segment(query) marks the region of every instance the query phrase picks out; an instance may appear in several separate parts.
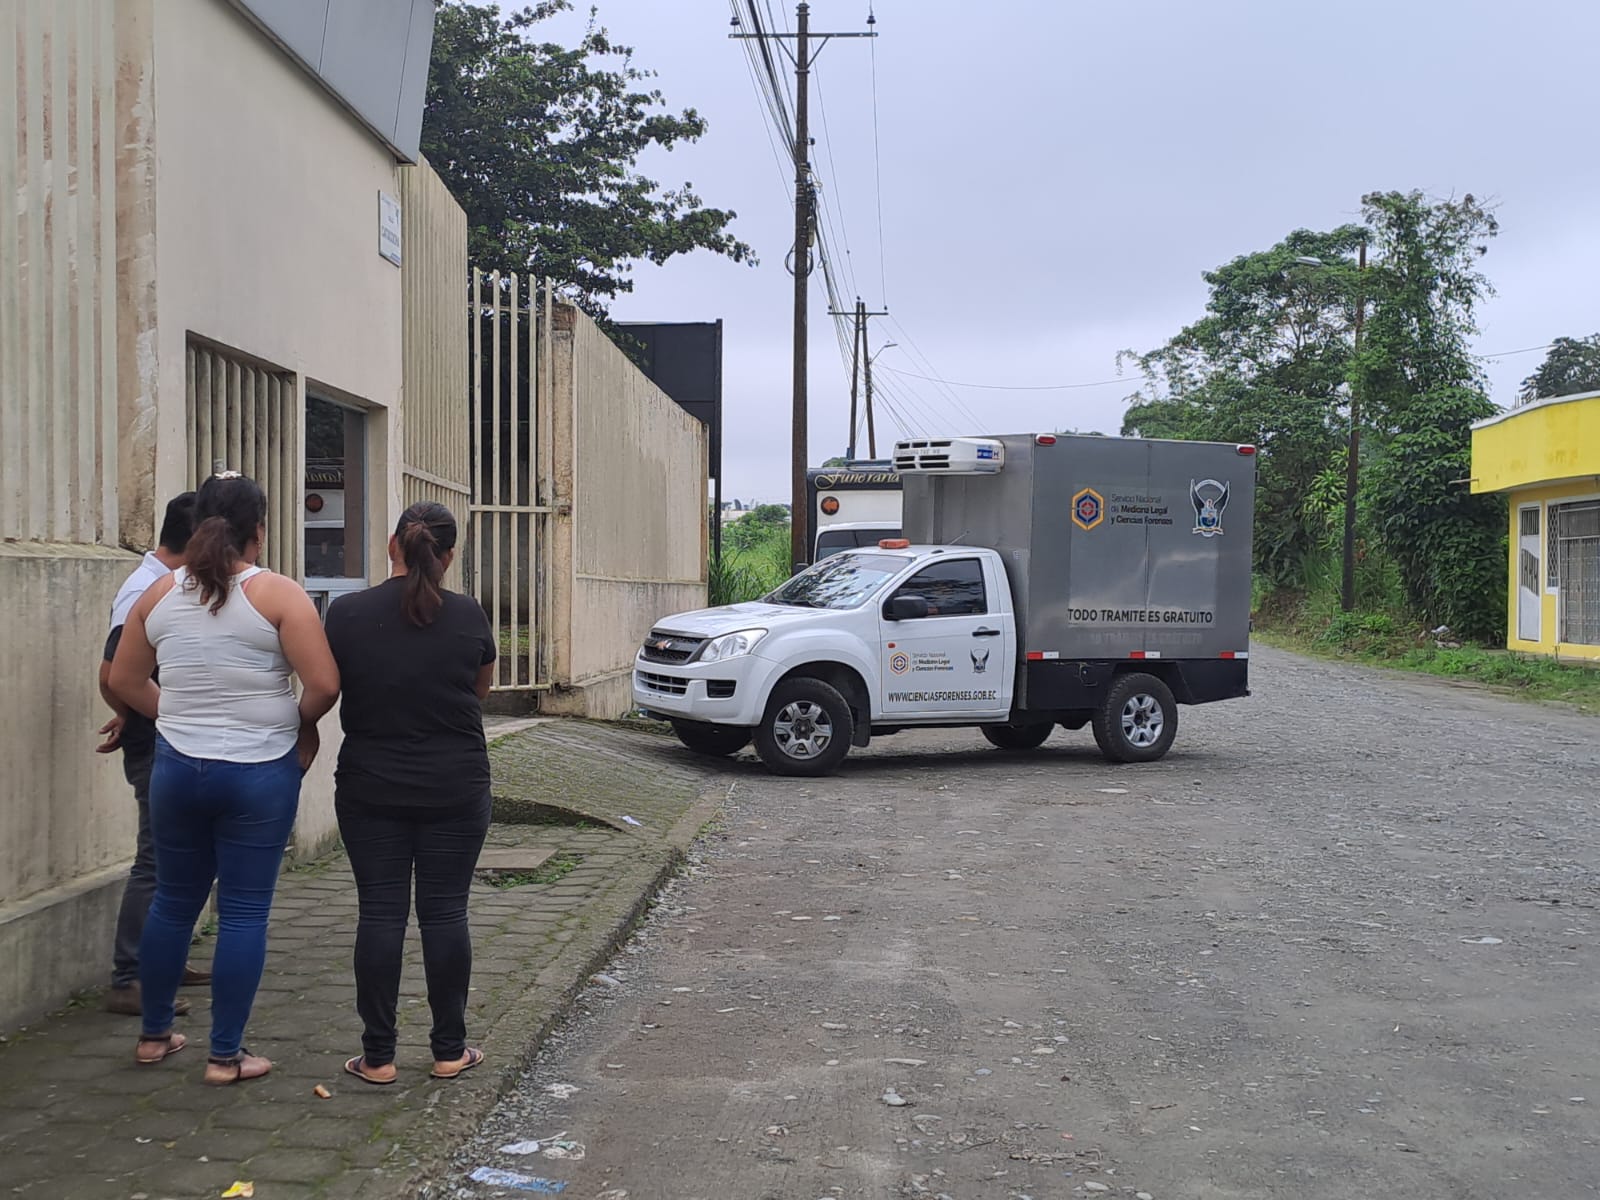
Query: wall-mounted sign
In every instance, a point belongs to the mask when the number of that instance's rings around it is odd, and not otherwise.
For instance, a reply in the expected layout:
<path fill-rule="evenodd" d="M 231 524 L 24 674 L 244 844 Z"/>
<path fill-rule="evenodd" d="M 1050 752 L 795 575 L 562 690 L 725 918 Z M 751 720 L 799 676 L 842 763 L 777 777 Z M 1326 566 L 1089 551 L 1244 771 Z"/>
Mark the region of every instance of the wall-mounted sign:
<path fill-rule="evenodd" d="M 380 214 L 380 255 L 397 266 L 401 266 L 401 208 L 399 202 L 393 197 L 381 192 L 379 194 Z"/>

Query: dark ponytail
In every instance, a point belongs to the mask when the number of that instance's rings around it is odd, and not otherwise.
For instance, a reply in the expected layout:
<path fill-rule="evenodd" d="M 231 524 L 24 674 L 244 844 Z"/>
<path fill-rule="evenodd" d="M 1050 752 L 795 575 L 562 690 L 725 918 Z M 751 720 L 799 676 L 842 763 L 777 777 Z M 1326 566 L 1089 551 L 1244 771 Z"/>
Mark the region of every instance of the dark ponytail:
<path fill-rule="evenodd" d="M 418 627 L 428 626 L 436 618 L 443 604 L 441 585 L 446 565 L 442 559 L 456 546 L 458 532 L 456 518 L 443 504 L 419 501 L 402 514 L 395 531 L 399 552 L 407 570 L 402 593 L 402 611 L 408 621 Z"/>
<path fill-rule="evenodd" d="M 197 492 L 194 503 L 195 529 L 186 548 L 187 590 L 199 589 L 201 604 L 209 604 L 212 613 L 218 613 L 228 599 L 233 575 L 249 543 L 256 539 L 266 517 L 266 499 L 263 491 L 253 480 L 233 472 L 224 472 L 207 479 Z"/>

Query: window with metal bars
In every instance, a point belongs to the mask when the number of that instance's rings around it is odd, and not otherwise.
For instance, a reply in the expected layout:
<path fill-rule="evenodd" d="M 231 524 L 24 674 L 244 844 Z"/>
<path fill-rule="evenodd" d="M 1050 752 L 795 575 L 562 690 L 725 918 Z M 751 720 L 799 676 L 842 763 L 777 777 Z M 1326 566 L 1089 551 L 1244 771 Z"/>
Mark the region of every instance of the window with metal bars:
<path fill-rule="evenodd" d="M 268 503 L 267 540 L 262 550 L 262 565 L 297 579 L 301 576 L 300 512 L 302 491 L 300 464 L 301 399 L 295 375 L 191 337 L 186 354 L 186 413 L 189 438 L 189 485 L 194 488 L 218 470 L 235 470 L 255 480 L 265 491 Z"/>
<path fill-rule="evenodd" d="M 1600 502 L 1561 505 L 1557 543 L 1559 561 L 1560 613 L 1560 641 L 1567 644 L 1600 645 Z"/>

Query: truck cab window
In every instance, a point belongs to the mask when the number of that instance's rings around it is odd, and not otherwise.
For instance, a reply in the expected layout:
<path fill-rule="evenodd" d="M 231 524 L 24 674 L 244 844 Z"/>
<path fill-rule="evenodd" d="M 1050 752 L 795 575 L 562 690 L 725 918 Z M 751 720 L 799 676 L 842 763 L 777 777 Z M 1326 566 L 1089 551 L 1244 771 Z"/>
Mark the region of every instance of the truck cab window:
<path fill-rule="evenodd" d="M 896 590 L 895 596 L 915 596 L 927 600 L 930 617 L 976 615 L 986 614 L 988 610 L 982 567 L 977 559 L 959 559 L 932 565 L 916 573 Z"/>

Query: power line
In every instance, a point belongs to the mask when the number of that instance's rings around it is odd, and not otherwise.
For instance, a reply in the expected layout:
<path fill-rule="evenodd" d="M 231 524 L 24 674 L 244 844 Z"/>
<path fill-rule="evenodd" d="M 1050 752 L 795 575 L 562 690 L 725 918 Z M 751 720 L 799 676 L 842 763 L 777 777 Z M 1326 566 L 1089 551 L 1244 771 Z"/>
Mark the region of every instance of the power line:
<path fill-rule="evenodd" d="M 1490 354 L 1479 355 L 1478 357 L 1486 359 L 1494 359 L 1501 358 L 1550 349 L 1554 343 L 1549 343 L 1541 345 L 1515 350 Z"/>
<path fill-rule="evenodd" d="M 965 419 L 970 421 L 975 429 L 983 424 L 966 404 L 942 378 L 937 369 L 909 331 L 897 318 L 891 317 L 891 320 L 904 338 L 915 363 L 920 363 L 921 367 L 927 372 L 929 381 L 937 383 L 941 391 L 948 399 L 957 413 L 963 414 Z"/>
<path fill-rule="evenodd" d="M 935 376 L 926 376 L 889 367 L 878 368 L 898 375 L 938 383 L 944 383 L 953 387 L 963 387 L 986 390 L 1013 391 L 1054 391 L 1080 389 L 1119 384 L 1128 384 L 1134 381 L 1124 377 L 1104 380 L 1050 385 L 999 385 L 945 380 Z"/>

